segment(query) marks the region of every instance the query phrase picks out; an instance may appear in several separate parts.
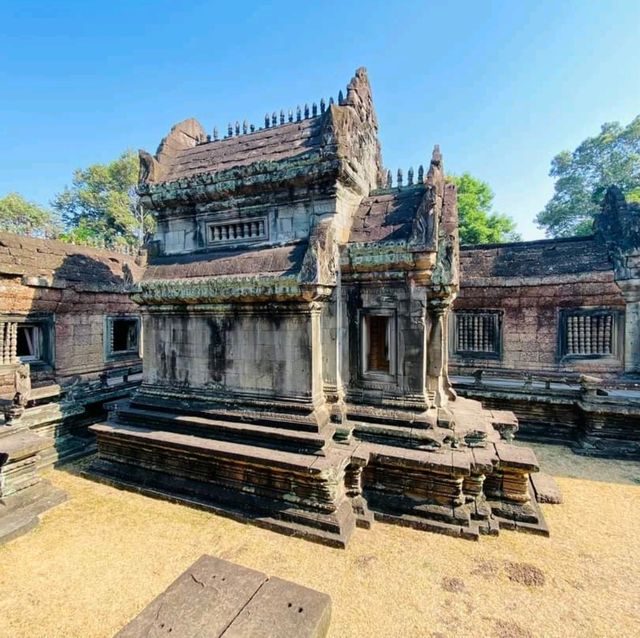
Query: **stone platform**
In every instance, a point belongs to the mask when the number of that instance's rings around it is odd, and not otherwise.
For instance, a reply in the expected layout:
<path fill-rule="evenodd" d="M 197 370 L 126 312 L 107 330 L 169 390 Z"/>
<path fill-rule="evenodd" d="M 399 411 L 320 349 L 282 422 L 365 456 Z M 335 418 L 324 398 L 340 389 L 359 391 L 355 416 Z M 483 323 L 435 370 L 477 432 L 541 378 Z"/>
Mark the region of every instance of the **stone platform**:
<path fill-rule="evenodd" d="M 32 432 L 24 425 L 0 425 L 0 543 L 7 542 L 27 532 L 38 524 L 40 514 L 66 500 L 67 496 L 62 490 L 57 489 L 41 478 L 38 472 L 39 455 L 42 450 L 47 447 L 47 443 L 43 438 Z"/>
<path fill-rule="evenodd" d="M 193 403 L 186 414 L 181 408 L 139 396 L 132 401 L 120 403 L 108 421 L 91 427 L 97 438 L 99 456 L 83 471 L 90 477 L 156 497 L 167 498 L 317 542 L 345 548 L 356 525 L 366 528 L 376 519 L 473 539 L 505 528 L 549 534 L 531 489 L 529 477 L 540 470 L 533 451 L 502 441 L 497 428 L 512 430 L 518 426 L 510 413 L 485 411 L 477 402 L 460 399 L 446 411 L 431 410 L 412 419 L 394 410 L 395 419 L 386 419 L 382 410 L 350 409 L 360 420 L 341 424 L 341 440 L 335 440 L 335 427 L 292 414 L 282 415 L 273 412 Z"/>

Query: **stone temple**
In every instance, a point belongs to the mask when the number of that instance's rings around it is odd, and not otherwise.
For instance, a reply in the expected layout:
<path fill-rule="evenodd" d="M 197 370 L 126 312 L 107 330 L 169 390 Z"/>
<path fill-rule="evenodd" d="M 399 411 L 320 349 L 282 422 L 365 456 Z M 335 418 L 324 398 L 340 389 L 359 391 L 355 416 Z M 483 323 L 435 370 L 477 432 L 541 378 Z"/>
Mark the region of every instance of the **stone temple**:
<path fill-rule="evenodd" d="M 356 525 L 369 528 L 375 518 L 472 539 L 505 528 L 547 533 L 529 476 L 540 469 L 531 449 L 510 444 L 518 423 L 511 412 L 485 410 L 478 401 L 456 397 L 448 378 L 448 316 L 459 287 L 456 189 L 446 181 L 441 153 L 436 146 L 427 170 L 411 171 L 393 187 L 383 168 L 376 116 L 366 70 L 359 69 L 338 101 L 265 118 L 264 127 L 230 126 L 226 137 L 211 136 L 192 118 L 175 125 L 153 156 L 142 150 L 139 193 L 143 207 L 157 218 L 157 230 L 148 248 L 142 276 L 135 277 L 133 299 L 140 307 L 143 325 L 143 382 L 130 399 L 114 403 L 108 419 L 91 427 L 97 438 L 99 455 L 86 470 L 90 475 L 147 493 L 180 500 L 289 533 L 344 547 Z"/>

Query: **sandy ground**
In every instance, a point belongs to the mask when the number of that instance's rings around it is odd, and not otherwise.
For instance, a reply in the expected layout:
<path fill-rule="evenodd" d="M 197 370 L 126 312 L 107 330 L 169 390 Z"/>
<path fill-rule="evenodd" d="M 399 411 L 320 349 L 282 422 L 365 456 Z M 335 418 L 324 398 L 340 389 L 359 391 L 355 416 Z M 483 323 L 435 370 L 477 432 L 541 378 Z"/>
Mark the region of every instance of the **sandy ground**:
<path fill-rule="evenodd" d="M 565 505 L 543 507 L 552 535 L 549 539 L 506 531 L 497 538 L 482 538 L 479 543 L 378 523 L 369 531 L 357 530 L 347 550 L 338 550 L 287 537 L 185 507 L 151 499 L 97 484 L 61 470 L 50 471 L 47 477 L 70 494 L 70 500 L 44 516 L 39 528 L 0 548 L 0 637 L 110 637 L 204 552 L 330 593 L 333 600 L 332 638 L 392 636 L 441 638 L 466 636 L 508 638 L 587 636 L 640 637 L 640 464 L 582 459 L 561 448 L 534 446 L 544 466 L 556 474 L 565 497 Z"/>

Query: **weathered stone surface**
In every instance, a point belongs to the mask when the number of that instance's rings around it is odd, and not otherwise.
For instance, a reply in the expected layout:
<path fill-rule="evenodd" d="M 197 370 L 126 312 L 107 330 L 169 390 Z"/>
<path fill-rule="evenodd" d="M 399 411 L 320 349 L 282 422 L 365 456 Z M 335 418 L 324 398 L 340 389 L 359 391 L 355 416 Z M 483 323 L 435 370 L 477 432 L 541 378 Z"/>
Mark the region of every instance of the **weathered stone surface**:
<path fill-rule="evenodd" d="M 320 638 L 326 636 L 329 628 L 331 616 L 331 598 L 327 595 L 278 578 L 272 577 L 262 585 L 258 592 L 243 609 L 228 629 L 223 634 L 224 638 L 272 638 L 289 636 L 299 638 Z"/>
<path fill-rule="evenodd" d="M 205 554 L 177 579 L 135 618 L 117 634 L 117 638 L 150 638 L 170 635 L 176 638 L 230 638 L 234 637 L 275 638 L 324 638 L 328 630 L 331 612 L 331 600 L 329 596 L 278 578 L 269 578 L 264 574 Z"/>
<path fill-rule="evenodd" d="M 538 503 L 561 504 L 563 501 L 560 489 L 556 481 L 550 474 L 539 472 L 531 475 L 531 481 L 535 494 Z"/>
<path fill-rule="evenodd" d="M 170 635 L 176 638 L 216 638 L 223 635 L 249 601 L 267 580 L 267 576 L 263 573 L 206 555 L 199 559 L 115 636 L 119 638 L 157 637 Z"/>

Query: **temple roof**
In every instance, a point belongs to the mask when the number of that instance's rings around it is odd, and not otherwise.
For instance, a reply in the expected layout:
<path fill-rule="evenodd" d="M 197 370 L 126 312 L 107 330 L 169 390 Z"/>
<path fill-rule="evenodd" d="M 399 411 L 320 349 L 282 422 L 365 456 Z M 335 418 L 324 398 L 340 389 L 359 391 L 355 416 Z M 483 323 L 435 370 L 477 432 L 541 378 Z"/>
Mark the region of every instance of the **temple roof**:
<path fill-rule="evenodd" d="M 463 246 L 460 255 L 461 276 L 468 286 L 475 280 L 483 280 L 488 277 L 535 277 L 555 275 L 573 275 L 581 273 L 591 273 L 601 271 L 611 271 L 611 264 L 606 247 L 591 236 L 538 240 L 534 241 L 472 246 Z"/>
<path fill-rule="evenodd" d="M 193 147 L 179 150 L 172 155 L 167 154 L 159 182 L 169 182 L 203 173 L 213 173 L 240 166 L 244 166 L 263 161 L 277 161 L 289 159 L 303 155 L 320 148 L 322 140 L 321 135 L 323 116 L 318 116 L 296 122 L 288 123 L 259 130 L 249 133 L 200 144 Z"/>
<path fill-rule="evenodd" d="M 157 257 L 150 260 L 142 281 L 222 276 L 264 275 L 273 276 L 295 275 L 299 272 L 308 245 L 305 241 L 289 245 L 251 250 L 223 251 L 218 250 L 214 253 L 197 253 L 185 255 Z"/>
<path fill-rule="evenodd" d="M 133 256 L 64 243 L 59 241 L 20 236 L 2 232 L 0 236 L 0 275 L 18 276 L 41 279 L 37 285 L 68 286 L 78 289 L 93 290 L 107 290 L 122 289 L 128 278 L 135 278 L 142 273 Z"/>
<path fill-rule="evenodd" d="M 422 185 L 392 191 L 388 193 L 371 195 L 362 201 L 354 217 L 349 242 L 369 242 L 400 241 L 409 239 L 418 208 L 425 194 L 425 189 Z"/>

